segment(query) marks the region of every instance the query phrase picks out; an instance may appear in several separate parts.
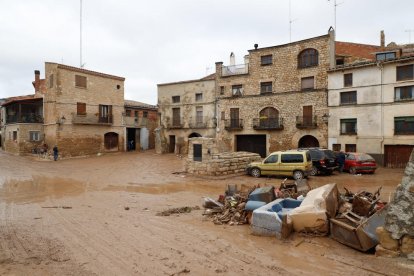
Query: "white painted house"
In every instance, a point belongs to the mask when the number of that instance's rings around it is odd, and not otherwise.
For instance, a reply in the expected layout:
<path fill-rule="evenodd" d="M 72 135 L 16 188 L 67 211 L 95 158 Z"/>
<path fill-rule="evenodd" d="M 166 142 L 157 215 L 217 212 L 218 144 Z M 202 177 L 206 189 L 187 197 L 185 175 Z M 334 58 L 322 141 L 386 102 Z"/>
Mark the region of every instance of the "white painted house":
<path fill-rule="evenodd" d="M 412 52 L 407 47 L 385 52 L 376 53 L 376 60 L 337 67 L 328 71 L 328 100 L 329 114 L 328 145 L 330 149 L 336 150 L 364 152 L 371 154 L 379 163 L 389 167 L 404 167 L 414 146 L 414 47 Z"/>

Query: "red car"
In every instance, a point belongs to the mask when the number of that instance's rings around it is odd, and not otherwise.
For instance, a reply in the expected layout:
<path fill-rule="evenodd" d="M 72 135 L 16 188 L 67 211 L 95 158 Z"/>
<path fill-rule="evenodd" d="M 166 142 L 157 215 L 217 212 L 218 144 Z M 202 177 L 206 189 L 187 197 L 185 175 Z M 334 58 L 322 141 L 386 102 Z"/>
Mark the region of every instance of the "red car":
<path fill-rule="evenodd" d="M 371 156 L 365 153 L 346 153 L 346 158 L 344 166 L 344 170 L 349 171 L 349 173 L 354 174 L 362 172 L 370 173 L 374 173 L 377 167 L 376 162 Z"/>

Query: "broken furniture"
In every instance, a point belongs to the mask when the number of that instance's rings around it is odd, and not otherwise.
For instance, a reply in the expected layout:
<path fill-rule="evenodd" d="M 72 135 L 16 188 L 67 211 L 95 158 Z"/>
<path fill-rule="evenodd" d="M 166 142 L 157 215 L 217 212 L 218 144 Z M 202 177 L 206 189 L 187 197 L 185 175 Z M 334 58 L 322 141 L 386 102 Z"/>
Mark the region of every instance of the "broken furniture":
<path fill-rule="evenodd" d="M 351 211 L 348 211 L 340 216 L 339 217 L 330 219 L 331 237 L 337 241 L 356 249 L 364 252 L 374 247 L 378 244 L 379 240 L 376 233 L 376 228 L 384 225 L 386 213 L 386 206 L 369 217 L 360 216 Z"/>
<path fill-rule="evenodd" d="M 271 202 L 253 211 L 253 214 L 251 223 L 251 227 L 253 234 L 257 235 L 270 236 L 275 236 L 280 239 L 282 236 L 283 223 L 284 225 L 283 218 L 291 211 L 301 205 L 301 201 L 289 198 L 285 199 L 281 198 Z"/>
<path fill-rule="evenodd" d="M 275 199 L 274 187 L 272 186 L 264 186 L 266 187 L 256 188 L 253 192 L 252 191 L 248 197 L 248 201 L 245 208 L 246 211 L 253 211 L 258 208 L 267 204 Z"/>
<path fill-rule="evenodd" d="M 336 184 L 327 184 L 318 188 L 309 191 L 299 207 L 293 210 L 287 214 L 287 219 L 288 223 L 292 223 L 294 231 L 299 232 L 303 232 L 313 234 L 329 234 L 329 223 L 328 219 L 335 216 L 338 209 L 338 190 Z"/>

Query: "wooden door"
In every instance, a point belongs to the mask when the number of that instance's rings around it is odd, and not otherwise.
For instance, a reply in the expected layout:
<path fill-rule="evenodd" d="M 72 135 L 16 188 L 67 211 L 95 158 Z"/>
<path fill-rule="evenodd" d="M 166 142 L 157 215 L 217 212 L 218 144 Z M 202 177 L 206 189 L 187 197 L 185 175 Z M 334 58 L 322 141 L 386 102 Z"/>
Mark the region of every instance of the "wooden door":
<path fill-rule="evenodd" d="M 231 127 L 235 128 L 238 127 L 239 127 L 239 108 L 231 108 L 230 111 L 230 121 L 231 119 L 230 123 Z"/>
<path fill-rule="evenodd" d="M 106 149 L 108 150 L 118 148 L 118 134 L 113 132 L 109 132 L 104 135 L 104 144 Z"/>
<path fill-rule="evenodd" d="M 312 119 L 313 115 L 312 106 L 303 106 L 303 125 L 306 126 L 312 126 Z"/>
<path fill-rule="evenodd" d="M 175 135 L 170 135 L 169 138 L 169 151 L 170 153 L 174 153 L 175 151 L 175 146 L 176 142 L 175 139 Z"/>
<path fill-rule="evenodd" d="M 410 157 L 411 153 L 414 148 L 414 145 L 385 145 L 384 148 L 384 165 L 385 167 L 396 168 L 405 168 Z"/>
<path fill-rule="evenodd" d="M 172 109 L 173 113 L 173 126 L 180 126 L 181 122 L 180 117 L 180 108 L 174 108 Z"/>

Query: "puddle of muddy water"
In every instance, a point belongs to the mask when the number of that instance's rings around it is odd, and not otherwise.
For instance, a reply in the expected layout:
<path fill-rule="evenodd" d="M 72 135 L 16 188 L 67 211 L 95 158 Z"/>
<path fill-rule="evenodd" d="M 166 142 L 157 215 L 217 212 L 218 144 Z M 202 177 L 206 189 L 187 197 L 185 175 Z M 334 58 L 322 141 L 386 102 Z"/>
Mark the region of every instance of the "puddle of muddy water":
<path fill-rule="evenodd" d="M 52 178 L 41 176 L 33 176 L 33 178 L 26 180 L 10 179 L 6 180 L 0 188 L 0 200 L 9 203 L 26 204 L 24 203 L 42 202 L 49 198 L 59 198 L 65 196 L 74 196 L 82 194 L 86 191 L 86 185 L 79 181 L 71 179 L 61 178 Z"/>

